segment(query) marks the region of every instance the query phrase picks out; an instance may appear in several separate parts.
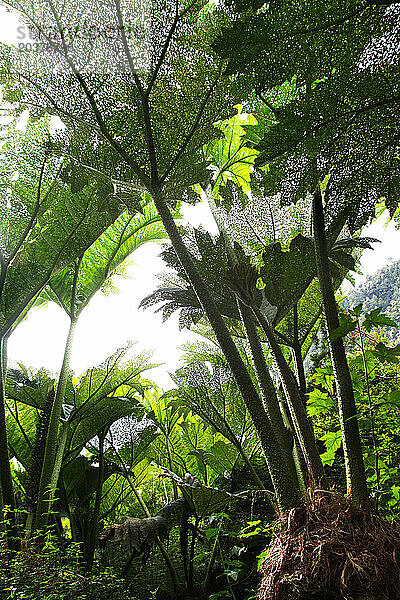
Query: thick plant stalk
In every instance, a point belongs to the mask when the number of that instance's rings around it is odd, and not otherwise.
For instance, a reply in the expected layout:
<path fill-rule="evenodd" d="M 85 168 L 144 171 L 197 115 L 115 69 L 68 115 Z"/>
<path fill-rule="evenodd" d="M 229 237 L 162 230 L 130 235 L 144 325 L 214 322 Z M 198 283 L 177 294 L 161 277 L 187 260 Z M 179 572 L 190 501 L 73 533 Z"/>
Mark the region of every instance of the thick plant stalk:
<path fill-rule="evenodd" d="M 36 433 L 34 442 L 31 453 L 30 462 L 26 478 L 26 501 L 29 511 L 25 527 L 26 539 L 31 537 L 33 522 L 35 516 L 39 485 L 45 449 L 45 445 L 51 411 L 55 396 L 54 389 L 51 389 L 45 399 L 40 418 L 36 428 Z"/>
<path fill-rule="evenodd" d="M 302 394 L 304 399 L 305 404 L 305 396 L 306 390 L 305 379 L 304 366 L 303 362 L 301 349 L 300 345 L 295 345 L 290 348 L 291 356 L 295 373 L 299 388 Z"/>
<path fill-rule="evenodd" d="M 290 478 L 286 459 L 277 440 L 266 411 L 227 328 L 205 283 L 199 274 L 183 241 L 161 191 L 158 187 L 151 191 L 154 202 L 175 251 L 207 316 L 235 378 L 260 440 L 277 497 L 279 508 L 285 510 L 297 505 L 300 497 L 297 482 Z"/>
<path fill-rule="evenodd" d="M 285 425 L 293 440 L 292 454 L 296 472 L 298 477 L 300 490 L 304 496 L 307 488 L 305 483 L 308 478 L 308 474 L 306 471 L 306 466 L 304 457 L 297 437 L 294 433 L 294 425 L 290 414 L 288 413 L 284 398 L 284 393 L 281 383 L 277 390 L 277 394 Z"/>
<path fill-rule="evenodd" d="M 77 320 L 76 318 L 71 318 L 64 354 L 63 361 L 58 381 L 56 393 L 50 417 L 44 457 L 39 487 L 35 524 L 35 530 L 43 530 L 47 525 L 48 519 L 48 515 L 54 495 L 54 489 L 51 488 L 52 481 L 57 483 L 61 465 L 57 465 L 58 473 L 55 473 L 59 423 L 62 405 L 64 398 L 69 369 L 72 346 Z"/>
<path fill-rule="evenodd" d="M 68 437 L 69 424 L 64 422 L 62 425 L 55 459 L 54 464 L 53 472 L 52 473 L 50 486 L 52 490 L 56 489 L 60 474 L 66 445 Z"/>
<path fill-rule="evenodd" d="M 325 475 L 322 463 L 316 444 L 314 434 L 306 413 L 303 399 L 294 375 L 286 361 L 282 351 L 268 322 L 253 300 L 251 307 L 255 315 L 267 338 L 272 353 L 278 368 L 287 401 L 292 417 L 297 437 L 299 441 L 310 472 L 316 484 L 321 485 L 325 484 Z"/>
<path fill-rule="evenodd" d="M 246 336 L 250 346 L 252 358 L 262 398 L 264 402 L 272 427 L 279 442 L 293 477 L 297 477 L 297 474 L 290 446 L 290 442 L 288 432 L 283 419 L 275 389 L 264 355 L 253 317 L 249 308 L 238 299 L 239 312 L 246 332 Z"/>
<path fill-rule="evenodd" d="M 294 323 L 293 332 L 293 345 L 291 348 L 291 355 L 299 388 L 304 397 L 304 401 L 305 403 L 306 385 L 306 379 L 302 354 L 301 346 L 299 338 L 298 321 L 298 308 L 296 303 L 293 310 L 293 319 Z"/>
<path fill-rule="evenodd" d="M 10 464 L 8 448 L 5 407 L 5 370 L 2 365 L 6 364 L 5 354 L 6 350 L 4 338 L 0 338 L 0 351 L 1 355 L 0 368 L 0 477 L 2 488 L 2 493 L 4 505 L 10 507 L 11 512 L 15 507 L 14 494 Z"/>
<path fill-rule="evenodd" d="M 103 489 L 105 468 L 104 453 L 104 443 L 106 431 L 102 431 L 98 436 L 99 442 L 99 464 L 98 479 L 94 505 L 88 538 L 85 541 L 85 569 L 87 572 L 91 572 L 93 566 L 95 549 L 99 531 L 99 520 L 101 504 Z"/>
<path fill-rule="evenodd" d="M 8 448 L 8 441 L 6 424 L 5 403 L 5 385 L 7 358 L 7 337 L 3 336 L 0 340 L 0 476 L 2 503 L 2 507 L 8 507 L 9 510 L 4 514 L 4 519 L 6 520 L 7 542 L 10 550 L 19 550 L 19 543 L 16 538 L 17 534 L 15 520 L 15 502 L 13 485 Z M 0 515 L 0 520 L 3 520 L 3 511 Z"/>
<path fill-rule="evenodd" d="M 194 580 L 193 582 L 194 570 L 194 555 L 196 538 L 196 534 L 198 527 L 199 521 L 199 517 L 195 516 L 194 522 L 194 526 L 191 533 L 191 540 L 189 556 L 189 565 L 187 581 L 187 592 L 192 593 L 193 591 L 193 586 Z"/>
<path fill-rule="evenodd" d="M 263 400 L 274 431 L 285 453 L 288 449 L 287 434 L 275 389 L 265 359 L 263 350 L 254 321 L 254 317 L 248 307 L 237 298 L 238 309 L 241 319 L 244 326 L 252 357 L 261 394 Z M 223 238 L 228 257 L 232 265 L 237 264 L 238 260 L 232 243 L 228 235 L 224 224 L 218 212 L 211 190 L 208 187 L 203 193 L 208 203 L 210 209 L 219 231 Z"/>
<path fill-rule="evenodd" d="M 238 300 L 239 311 L 245 329 L 246 335 L 250 348 L 253 362 L 261 394 L 263 400 L 273 428 L 278 439 L 285 451 L 288 449 L 286 429 L 273 382 L 266 363 L 264 353 L 256 327 L 254 322 L 254 318 L 248 307 Z"/>
<path fill-rule="evenodd" d="M 207 592 L 209 589 L 211 581 L 213 568 L 215 563 L 218 547 L 218 541 L 220 533 L 221 523 L 218 527 L 218 530 L 216 534 L 215 539 L 207 567 L 206 574 L 204 580 L 203 588 Z"/>
<path fill-rule="evenodd" d="M 168 458 L 168 462 L 170 470 L 172 471 L 174 470 L 172 456 L 169 441 L 169 431 L 167 430 L 164 435 L 165 439 L 165 444 Z M 172 479 L 173 493 L 173 500 L 177 500 L 179 496 L 178 489 L 176 482 Z"/>
<path fill-rule="evenodd" d="M 2 492 L 1 483 L 1 479 L 0 481 L 0 535 L 4 536 L 5 538 L 6 531 L 5 522 L 3 518 L 4 512 L 4 505 Z"/>
<path fill-rule="evenodd" d="M 29 467 L 27 471 L 25 488 L 26 492 L 26 503 L 32 510 L 36 505 L 41 472 L 47 434 L 51 411 L 55 396 L 55 390 L 51 388 L 44 401 L 41 414 L 37 423 L 34 443 L 32 448 Z"/>
<path fill-rule="evenodd" d="M 238 311 L 244 327 L 249 345 L 259 387 L 261 396 L 273 429 L 288 464 L 288 468 L 294 478 L 298 477 L 290 447 L 288 433 L 284 423 L 283 417 L 273 382 L 267 365 L 265 359 L 264 353 L 251 310 L 237 297 Z M 210 209 L 219 231 L 223 238 L 228 257 L 232 265 L 236 265 L 238 261 L 234 247 L 228 235 L 224 224 L 219 213 L 214 199 L 210 187 L 202 191 L 202 195 L 207 201 Z"/>
<path fill-rule="evenodd" d="M 79 314 L 75 309 L 76 291 L 80 265 L 83 257 L 83 253 L 74 264 L 74 273 L 71 291 L 69 316 L 70 324 L 65 347 L 63 361 L 58 380 L 55 397 L 51 411 L 48 428 L 44 455 L 39 487 L 34 530 L 44 530 L 48 522 L 48 515 L 51 508 L 61 469 L 64 451 L 67 438 L 68 424 L 64 425 L 60 439 L 58 440 L 59 424 L 68 376 L 72 345 Z M 59 443 L 57 448 L 57 440 Z"/>
<path fill-rule="evenodd" d="M 321 192 L 319 186 L 314 193 L 313 202 L 313 215 L 316 261 L 317 269 L 329 339 L 329 346 L 338 392 L 339 414 L 345 462 L 348 494 L 357 505 L 367 505 L 369 496 L 364 464 L 353 388 L 342 337 L 331 341 L 331 333 L 339 327 L 339 318 L 330 271 Z"/>

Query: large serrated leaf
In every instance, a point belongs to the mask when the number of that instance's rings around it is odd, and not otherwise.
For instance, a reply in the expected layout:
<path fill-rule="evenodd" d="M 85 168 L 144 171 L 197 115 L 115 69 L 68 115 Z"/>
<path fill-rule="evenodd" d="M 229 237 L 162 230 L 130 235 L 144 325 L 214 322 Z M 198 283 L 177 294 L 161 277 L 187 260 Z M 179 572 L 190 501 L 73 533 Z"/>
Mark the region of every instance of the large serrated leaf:
<path fill-rule="evenodd" d="M 341 249 L 332 249 L 330 253 L 330 258 L 344 267 L 349 270 L 355 270 L 355 259 L 348 253 Z"/>
<path fill-rule="evenodd" d="M 263 290 L 265 296 L 269 303 L 277 307 L 275 322 L 279 322 L 289 311 L 306 290 L 315 275 L 315 254 L 313 240 L 300 234 L 292 240 L 288 251 L 283 251 L 282 246 L 279 242 L 268 245 L 262 255 L 263 265 L 260 270 L 260 276 L 265 286 Z"/>
<path fill-rule="evenodd" d="M 70 265 L 55 275 L 51 280 L 49 284 L 52 294 L 44 291 L 45 300 L 53 299 L 69 313 L 71 304 L 71 293 L 75 290 L 74 314 L 79 315 L 95 293 L 100 289 L 106 281 L 128 256 L 143 244 L 147 242 L 163 239 L 166 235 L 159 216 L 152 202 L 143 207 L 141 213 L 131 214 L 126 211 L 109 227 L 102 234 L 85 252 L 79 264 L 78 276 L 75 281 L 75 274 L 74 267 Z"/>
<path fill-rule="evenodd" d="M 60 161 L 55 157 L 48 157 L 42 145 L 48 137 L 48 120 L 42 119 L 34 123 L 29 122 L 24 133 L 10 133 L 3 146 L 4 156 L 10 156 L 9 173 L 3 173 L 2 185 L 8 189 L 7 195 L 2 195 L 0 206 L 6 275 L 0 302 L 0 330 L 4 333 L 16 323 L 35 296 L 53 274 L 64 268 L 91 245 L 112 222 L 106 213 L 98 214 L 93 186 L 88 185 L 71 194 L 70 186 L 63 183 L 60 177 Z M 39 175 L 44 164 L 40 193 L 38 195 Z M 19 178 L 14 176 L 19 171 Z"/>

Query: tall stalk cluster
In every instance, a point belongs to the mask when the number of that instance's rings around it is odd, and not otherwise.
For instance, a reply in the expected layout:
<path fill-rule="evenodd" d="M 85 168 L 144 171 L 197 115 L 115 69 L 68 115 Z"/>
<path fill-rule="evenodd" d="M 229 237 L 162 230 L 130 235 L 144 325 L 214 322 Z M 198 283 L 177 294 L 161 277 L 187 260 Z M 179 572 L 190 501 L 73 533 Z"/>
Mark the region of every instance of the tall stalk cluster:
<path fill-rule="evenodd" d="M 69 70 L 72 79 L 80 90 L 92 129 L 109 146 L 131 173 L 137 188 L 151 196 L 167 235 L 217 339 L 239 389 L 260 441 L 273 484 L 279 510 L 285 511 L 299 504 L 305 480 L 310 480 L 318 486 L 326 486 L 326 479 L 313 432 L 305 407 L 305 380 L 300 343 L 294 345 L 292 355 L 296 376 L 284 355 L 271 324 L 256 304 L 253 294 L 258 272 L 252 268 L 245 270 L 239 264 L 232 245 L 212 205 L 212 195 L 205 191 L 225 243 L 229 260 L 227 282 L 236 294 L 239 311 L 251 352 L 258 383 L 256 387 L 210 290 L 199 272 L 185 243 L 171 211 L 171 197 L 167 189 L 171 178 L 179 179 L 178 172 L 183 173 L 188 154 L 199 151 L 192 143 L 197 133 L 208 121 L 207 110 L 223 77 L 224 63 L 218 65 L 215 80 L 198 100 L 197 112 L 172 157 L 158 156 L 164 133 L 160 128 L 166 117 L 157 118 L 160 107 L 153 100 L 165 70 L 170 66 L 166 61 L 172 40 L 185 25 L 184 20 L 196 4 L 191 2 L 180 12 L 177 4 L 174 17 L 159 47 L 159 56 L 152 64 L 152 72 L 144 78 L 136 70 L 130 50 L 119 0 L 115 0 L 114 6 L 128 71 L 123 82 L 137 105 L 133 109 L 141 117 L 143 138 L 140 142 L 145 147 L 148 170 L 143 165 L 142 158 L 137 162 L 137 148 L 132 149 L 122 142 L 117 127 L 109 126 L 107 113 L 97 101 L 98 93 L 74 63 L 63 35 L 62 17 L 51 3 L 51 15 L 60 34 L 60 45 L 50 39 L 46 39 Z M 342 339 L 330 340 L 331 356 L 339 392 L 339 406 L 349 494 L 357 504 L 367 503 L 368 494 L 352 386 Z M 72 341 L 79 312 L 75 307 L 76 284 L 80 263 L 78 258 L 71 295 L 70 326 L 63 363 L 49 422 L 42 468 L 34 527 L 40 530 L 46 526 L 48 509 L 60 472 L 66 435 L 59 436 L 59 422 L 68 371 Z M 330 334 L 338 327 L 338 317 L 330 271 L 321 192 L 318 187 L 313 199 L 313 213 L 316 266 L 322 296 L 327 327 Z M 282 409 L 266 363 L 258 329 L 263 330 L 278 371 L 296 441 L 306 465 L 306 472 L 302 473 L 296 467 L 292 446 L 285 422 L 289 416 Z M 14 501 L 6 435 L 0 435 L 0 468 L 3 503 L 13 508 Z M 0 402 L 0 433 L 5 431 L 4 402 Z M 4 400 L 4 360 L 0 374 L 0 394 Z M 121 194 L 119 200 L 132 209 L 132 198 Z M 7 265 L 1 264 L 0 293 L 3 284 Z M 68 118 L 68 111 L 60 111 L 60 116 Z M 50 109 L 54 112 L 59 106 L 53 102 Z M 110 194 L 115 190 L 113 179 Z M 25 15 L 29 20 L 29 9 Z"/>

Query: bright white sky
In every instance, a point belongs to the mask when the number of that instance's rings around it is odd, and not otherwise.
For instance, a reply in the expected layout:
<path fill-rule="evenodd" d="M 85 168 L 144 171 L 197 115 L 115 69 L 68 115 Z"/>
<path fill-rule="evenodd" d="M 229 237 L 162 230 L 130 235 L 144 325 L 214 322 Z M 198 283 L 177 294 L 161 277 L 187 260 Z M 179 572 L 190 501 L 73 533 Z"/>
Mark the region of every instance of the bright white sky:
<path fill-rule="evenodd" d="M 80 317 L 72 352 L 71 367 L 78 374 L 83 372 L 89 367 L 97 364 L 129 341 L 138 341 L 133 351 L 153 350 L 152 362 L 164 365 L 146 374 L 165 389 L 173 385 L 167 373 L 178 369 L 181 352 L 178 347 L 189 339 L 195 339 L 194 335 L 187 331 L 179 332 L 177 314 L 162 325 L 160 314 L 155 314 L 151 308 L 145 311 L 137 309 L 140 300 L 157 287 L 158 280 L 155 275 L 164 269 L 163 261 L 157 257 L 160 252 L 160 246 L 156 244 L 147 244 L 134 253 L 129 270 L 130 279 L 114 278 L 119 293 L 108 296 L 98 293 Z M 43 367 L 55 373 L 60 369 L 68 326 L 68 318 L 56 304 L 33 309 L 26 319 L 11 336 L 9 342 L 9 362 L 20 361 L 26 366 L 36 369 Z M 391 222 L 386 228 L 384 215 L 362 233 L 382 240 L 382 244 L 375 244 L 375 251 L 365 250 L 361 262 L 364 275 L 371 273 L 384 266 L 392 259 L 400 259 L 400 234 Z M 201 224 L 215 234 L 216 229 L 207 207 L 203 205 L 184 208 L 184 217 L 194 226 Z M 0 5 L 0 40 L 7 43 L 15 43 L 18 23 L 16 16 L 6 12 Z M 362 281 L 362 276 L 356 276 L 356 281 Z"/>

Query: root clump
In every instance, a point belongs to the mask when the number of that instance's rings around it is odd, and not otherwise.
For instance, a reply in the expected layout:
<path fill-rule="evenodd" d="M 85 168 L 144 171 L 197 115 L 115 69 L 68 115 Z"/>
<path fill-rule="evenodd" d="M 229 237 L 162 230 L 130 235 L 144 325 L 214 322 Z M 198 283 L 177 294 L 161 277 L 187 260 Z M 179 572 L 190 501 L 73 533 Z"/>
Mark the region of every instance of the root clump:
<path fill-rule="evenodd" d="M 259 592 L 259 600 L 400 600 L 400 526 L 381 518 L 369 510 L 356 507 L 341 495 L 331 491 L 310 490 L 301 505 L 279 519 L 277 529 L 262 567 L 262 580 Z"/>

